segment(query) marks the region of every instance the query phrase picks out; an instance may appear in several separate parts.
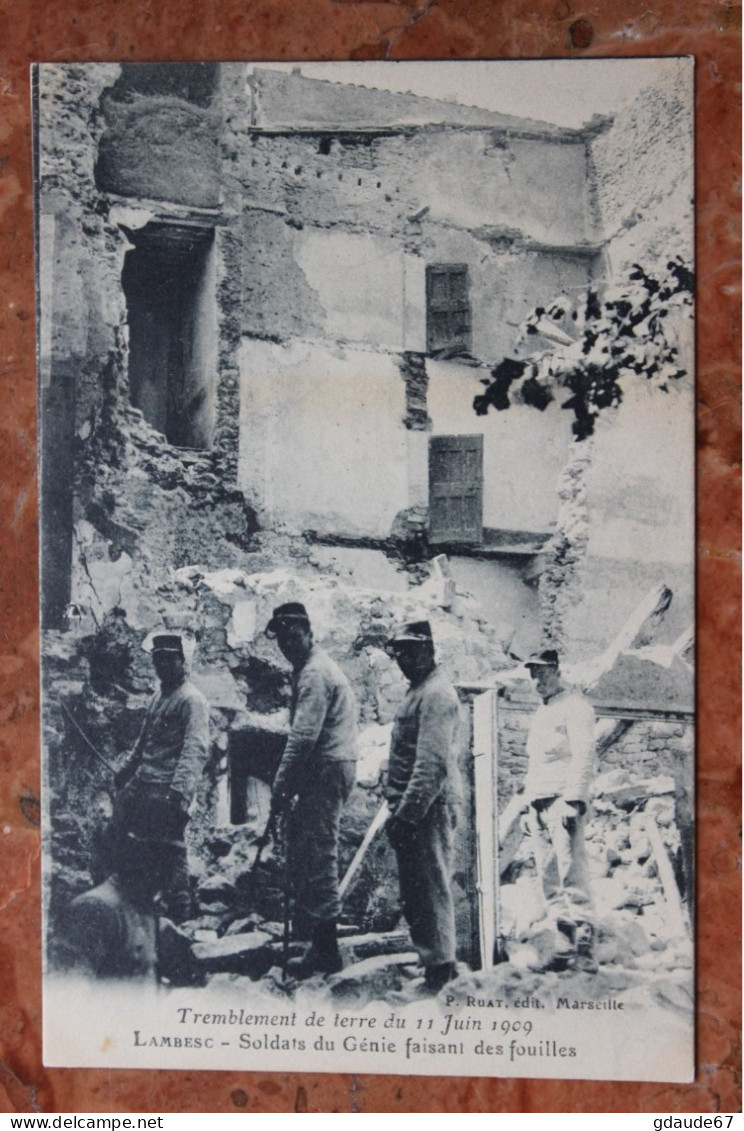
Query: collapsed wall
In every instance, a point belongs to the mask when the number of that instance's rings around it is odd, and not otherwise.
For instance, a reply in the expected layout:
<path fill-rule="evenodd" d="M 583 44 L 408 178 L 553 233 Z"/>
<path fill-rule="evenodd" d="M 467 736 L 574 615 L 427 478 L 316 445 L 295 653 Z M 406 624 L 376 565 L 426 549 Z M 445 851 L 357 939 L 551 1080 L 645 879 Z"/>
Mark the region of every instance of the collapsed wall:
<path fill-rule="evenodd" d="M 692 60 L 688 58 L 659 60 L 654 73 L 654 86 L 640 91 L 629 106 L 616 114 L 611 129 L 595 138 L 590 145 L 590 170 L 595 206 L 606 241 L 606 254 L 612 278 L 620 279 L 634 263 L 640 263 L 653 273 L 679 254 L 689 266 L 693 263 L 694 152 L 693 147 L 693 109 L 690 78 Z"/>
<path fill-rule="evenodd" d="M 622 403 L 600 413 L 593 437 L 574 444 L 559 484 L 560 507 L 555 534 L 546 548 L 546 569 L 540 584 L 547 641 L 569 643 L 570 658 L 587 658 L 620 626 L 640 594 L 661 583 L 671 587 L 675 600 L 664 630 L 670 642 L 694 620 L 694 330 L 689 308 L 671 303 L 663 311 L 665 337 L 678 351 L 671 373 L 683 369 L 685 376 L 666 379 L 651 367 L 646 377 L 632 373 L 621 376 Z M 604 290 L 621 299 L 636 286 L 629 277 L 639 264 L 652 279 L 665 276 L 669 262 L 680 258 L 688 272 L 694 268 L 694 213 L 693 101 L 689 59 L 667 59 L 655 69 L 653 86 L 643 90 L 589 141 L 588 176 L 596 226 L 603 236 L 602 271 Z"/>

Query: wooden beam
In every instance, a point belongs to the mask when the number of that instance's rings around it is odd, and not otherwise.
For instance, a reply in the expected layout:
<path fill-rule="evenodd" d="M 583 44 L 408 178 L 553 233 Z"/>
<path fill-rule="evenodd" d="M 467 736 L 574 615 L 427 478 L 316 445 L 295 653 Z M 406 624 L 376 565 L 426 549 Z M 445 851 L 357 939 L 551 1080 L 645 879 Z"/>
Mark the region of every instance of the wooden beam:
<path fill-rule="evenodd" d="M 650 591 L 633 611 L 610 644 L 603 652 L 587 661 L 571 665 L 565 665 L 562 670 L 568 680 L 585 688 L 589 688 L 598 682 L 601 677 L 613 667 L 621 653 L 636 650 L 651 642 L 671 603 L 673 593 L 669 587 L 663 584 Z"/>

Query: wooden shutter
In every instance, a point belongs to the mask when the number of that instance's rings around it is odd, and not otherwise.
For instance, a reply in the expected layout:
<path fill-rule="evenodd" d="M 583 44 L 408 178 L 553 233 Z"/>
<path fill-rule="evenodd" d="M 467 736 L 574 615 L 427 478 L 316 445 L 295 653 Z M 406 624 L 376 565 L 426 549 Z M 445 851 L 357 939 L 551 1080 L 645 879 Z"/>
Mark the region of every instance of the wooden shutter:
<path fill-rule="evenodd" d="M 483 435 L 435 436 L 429 440 L 429 537 L 432 542 L 456 542 L 481 543 L 482 536 Z"/>
<path fill-rule="evenodd" d="M 471 338 L 471 312 L 469 298 L 468 267 L 464 264 L 442 264 L 427 267 L 426 281 L 427 289 L 427 351 L 434 352 L 445 349 L 458 349 L 466 352 L 470 350 Z"/>

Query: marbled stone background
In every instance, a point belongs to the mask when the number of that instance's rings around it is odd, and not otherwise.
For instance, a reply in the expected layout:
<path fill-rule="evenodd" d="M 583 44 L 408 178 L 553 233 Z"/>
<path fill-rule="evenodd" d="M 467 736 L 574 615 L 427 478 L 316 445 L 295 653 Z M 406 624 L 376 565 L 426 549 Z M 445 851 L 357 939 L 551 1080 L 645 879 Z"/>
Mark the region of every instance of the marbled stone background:
<path fill-rule="evenodd" d="M 740 1110 L 740 862 L 738 837 L 741 667 L 740 663 L 740 60 L 741 6 L 725 0 L 524 0 L 232 0 L 0 0 L 0 364 L 3 373 L 0 433 L 4 458 L 0 482 L 0 993 L 0 1110 L 8 1112 L 444 1112 L 535 1111 L 734 1112 Z M 699 701 L 698 806 L 698 1071 L 693 1085 L 249 1073 L 47 1070 L 41 1064 L 40 872 L 37 658 L 37 541 L 32 188 L 29 64 L 34 61 L 506 58 L 685 54 L 697 56 L 698 452 Z"/>

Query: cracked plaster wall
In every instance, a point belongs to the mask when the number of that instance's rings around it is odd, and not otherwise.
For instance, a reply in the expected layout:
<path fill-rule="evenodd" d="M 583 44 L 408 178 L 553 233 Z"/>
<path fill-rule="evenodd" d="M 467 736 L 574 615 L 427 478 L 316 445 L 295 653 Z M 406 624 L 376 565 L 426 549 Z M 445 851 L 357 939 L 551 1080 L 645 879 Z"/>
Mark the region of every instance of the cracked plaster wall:
<path fill-rule="evenodd" d="M 524 147 L 529 159 L 511 155 L 507 145 L 493 149 L 490 135 L 450 129 L 387 137 L 366 134 L 295 136 L 254 135 L 242 162 L 246 207 L 244 328 L 247 334 L 286 337 L 298 333 L 374 343 L 389 349 L 425 349 L 425 264 L 462 261 L 469 265 L 474 355 L 495 362 L 513 348 L 516 328 L 537 297 L 548 301 L 557 290 L 584 286 L 591 275 L 593 256 L 573 255 L 570 247 L 587 239 L 588 215 L 584 193 L 584 145 L 552 145 L 562 160 L 549 176 L 535 176 L 534 164 L 553 143 L 518 139 L 508 144 Z M 498 164 L 506 162 L 522 172 L 498 175 Z M 532 247 L 534 240 L 550 244 L 548 248 Z"/>

